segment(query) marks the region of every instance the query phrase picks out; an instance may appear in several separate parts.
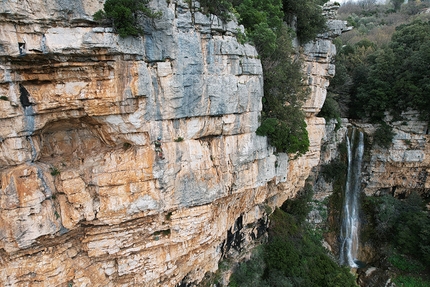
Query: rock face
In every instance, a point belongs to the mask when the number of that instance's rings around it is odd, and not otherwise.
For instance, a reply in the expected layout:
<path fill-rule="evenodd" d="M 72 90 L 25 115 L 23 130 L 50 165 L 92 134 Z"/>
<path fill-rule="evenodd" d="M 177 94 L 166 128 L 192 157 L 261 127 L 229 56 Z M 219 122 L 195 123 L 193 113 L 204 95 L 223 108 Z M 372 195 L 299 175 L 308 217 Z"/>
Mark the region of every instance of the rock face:
<path fill-rule="evenodd" d="M 182 0 L 155 0 L 150 3 L 152 8 L 163 13 L 162 19 L 144 22 L 144 37 L 122 39 L 109 28 L 96 26 L 91 15 L 103 7 L 103 1 L 5 1 L 0 8 L 0 126 L 0 286 L 174 286 L 181 283 L 200 281 L 206 272 L 217 270 L 219 258 L 239 251 L 252 241 L 264 235 L 267 224 L 266 206 L 279 206 L 286 199 L 295 195 L 319 160 L 320 140 L 324 133 L 324 120 L 314 117 L 322 105 L 327 73 L 332 74 L 330 59 L 334 51 L 327 52 L 323 44 L 313 44 L 323 50 L 315 53 L 308 49 L 307 70 L 318 87 L 307 104 L 311 150 L 304 156 L 291 161 L 286 154 L 275 155 L 266 138 L 255 135 L 261 108 L 263 78 L 261 64 L 253 46 L 239 44 L 234 37 L 239 28 L 235 22 L 223 23 L 214 16 L 206 16 Z M 160 136 L 165 160 L 156 155 L 153 142 Z"/>
<path fill-rule="evenodd" d="M 353 125 L 365 132 L 365 152 L 362 170 L 362 189 L 363 195 L 372 196 L 390 195 L 400 199 L 407 197 L 412 192 L 417 192 L 424 198 L 429 196 L 430 184 L 428 177 L 430 169 L 428 123 L 420 121 L 418 111 L 403 112 L 404 121 L 395 122 L 387 115 L 386 120 L 391 126 L 395 135 L 389 148 L 382 148 L 373 143 L 373 137 L 377 131 L 378 125 L 360 122 L 349 122 L 345 118 L 340 128 L 336 131 L 332 122 L 328 124 L 322 141 L 323 147 L 321 154 L 320 164 L 326 164 L 340 156 L 339 144 L 345 141 L 346 130 Z M 359 272 L 359 286 L 375 286 L 390 285 L 380 282 L 386 282 L 390 276 L 387 275 L 390 271 L 367 267 Z M 372 264 L 380 259 L 380 247 L 371 242 L 361 241 L 359 248 L 359 259 L 368 264 Z M 315 199 L 322 201 L 333 193 L 332 183 L 327 183 L 321 175 L 315 184 Z M 310 221 L 317 225 L 327 223 L 321 214 L 326 214 L 327 207 L 324 205 L 323 212 L 315 208 L 311 214 Z M 326 238 L 330 245 L 330 249 L 336 253 L 339 248 L 338 243 L 338 234 L 330 233 L 326 234 Z M 338 217 L 331 220 L 338 223 Z M 376 265 L 380 265 L 380 261 Z"/>
<path fill-rule="evenodd" d="M 388 149 L 381 148 L 377 146 L 372 146 L 368 160 L 368 164 L 365 167 L 363 180 L 365 184 L 364 192 L 368 195 L 377 195 L 390 194 L 397 197 L 403 198 L 408 195 L 413 191 L 417 191 L 421 194 L 429 194 L 430 186 L 430 179 L 428 175 L 430 171 L 430 157 L 429 152 L 430 148 L 429 144 L 428 123 L 419 120 L 419 113 L 414 111 L 403 112 L 404 121 L 392 122 L 391 125 L 395 134 L 392 144 Z M 364 131 L 371 135 L 375 133 L 377 126 L 360 124 Z M 391 119 L 387 118 L 387 121 Z"/>

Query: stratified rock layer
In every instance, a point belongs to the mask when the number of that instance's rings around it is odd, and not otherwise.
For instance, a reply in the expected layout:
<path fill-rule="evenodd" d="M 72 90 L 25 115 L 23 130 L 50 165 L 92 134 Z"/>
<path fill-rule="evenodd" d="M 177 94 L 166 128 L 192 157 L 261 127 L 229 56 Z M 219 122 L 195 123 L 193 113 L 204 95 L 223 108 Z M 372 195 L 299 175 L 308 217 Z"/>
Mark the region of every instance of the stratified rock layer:
<path fill-rule="evenodd" d="M 57 1 L 5 2 L 0 9 L 0 95 L 4 96 L 0 102 L 0 286 L 173 286 L 181 282 L 199 282 L 206 272 L 217 270 L 220 257 L 239 251 L 250 242 L 264 235 L 267 222 L 265 205 L 278 206 L 302 187 L 312 167 L 318 164 L 320 141 L 324 133 L 324 120 L 314 116 L 324 102 L 314 93 L 307 107 L 311 150 L 304 156 L 289 162 L 287 154 L 275 155 L 266 138 L 255 135 L 260 113 L 263 82 L 261 64 L 253 46 L 239 44 L 235 37 L 239 27 L 233 22 L 224 24 L 214 16 L 206 16 L 184 1 L 153 0 L 150 7 L 163 13 L 162 19 L 144 22 L 145 36 L 120 38 L 109 28 L 95 26 L 91 15 L 103 6 L 102 2 L 76 1 Z M 326 78 L 317 58 L 311 58 L 308 72 Z M 160 136 L 165 160 L 156 155 L 153 142 Z M 331 71 L 328 59 L 333 53 L 325 53 L 320 62 Z"/>
<path fill-rule="evenodd" d="M 378 195 L 390 194 L 396 197 L 404 198 L 414 191 L 419 193 L 426 197 L 429 193 L 430 189 L 430 179 L 428 175 L 430 172 L 430 158 L 428 152 L 430 149 L 429 143 L 430 137 L 428 133 L 428 123 L 420 120 L 418 111 L 409 111 L 402 114 L 405 120 L 397 122 L 390 121 L 395 135 L 389 148 L 382 148 L 377 145 L 373 145 L 370 151 L 368 159 L 368 165 L 365 167 L 363 180 L 365 184 L 364 192 L 368 195 Z M 363 124 L 359 124 L 369 135 L 373 136 L 377 129 L 378 125 Z"/>

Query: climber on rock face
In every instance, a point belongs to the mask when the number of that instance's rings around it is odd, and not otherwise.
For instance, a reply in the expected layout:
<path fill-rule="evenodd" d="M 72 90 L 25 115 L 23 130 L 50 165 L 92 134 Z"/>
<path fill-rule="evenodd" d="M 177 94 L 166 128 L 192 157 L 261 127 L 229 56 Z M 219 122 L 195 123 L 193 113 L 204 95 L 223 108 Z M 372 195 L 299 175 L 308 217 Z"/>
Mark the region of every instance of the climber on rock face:
<path fill-rule="evenodd" d="M 154 142 L 155 148 L 155 150 L 159 158 L 163 160 L 164 158 L 163 149 L 162 151 L 161 145 L 162 145 L 161 141 L 161 137 L 158 137 L 156 141 Z"/>

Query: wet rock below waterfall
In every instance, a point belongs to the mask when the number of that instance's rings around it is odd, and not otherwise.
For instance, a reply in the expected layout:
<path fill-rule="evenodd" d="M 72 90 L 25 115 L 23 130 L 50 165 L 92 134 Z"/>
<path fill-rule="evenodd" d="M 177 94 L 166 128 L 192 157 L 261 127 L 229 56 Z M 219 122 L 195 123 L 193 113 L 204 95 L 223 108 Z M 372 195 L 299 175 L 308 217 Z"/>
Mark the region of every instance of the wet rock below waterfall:
<path fill-rule="evenodd" d="M 357 270 L 358 279 L 357 280 L 359 286 L 366 287 L 395 287 L 396 285 L 392 282 L 391 281 L 390 276 L 387 271 L 381 269 L 376 267 L 367 267 L 365 268 L 361 268 Z"/>

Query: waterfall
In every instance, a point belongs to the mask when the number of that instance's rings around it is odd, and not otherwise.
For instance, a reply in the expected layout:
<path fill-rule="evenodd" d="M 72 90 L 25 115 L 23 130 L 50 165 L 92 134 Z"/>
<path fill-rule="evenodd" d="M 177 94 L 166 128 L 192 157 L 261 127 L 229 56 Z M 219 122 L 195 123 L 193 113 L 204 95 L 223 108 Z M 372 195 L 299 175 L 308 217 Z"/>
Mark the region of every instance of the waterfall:
<path fill-rule="evenodd" d="M 351 267 L 359 267 L 356 263 L 358 253 L 359 239 L 359 226 L 358 201 L 361 188 L 361 166 L 363 157 L 364 145 L 364 137 L 362 132 L 354 128 L 350 137 L 347 133 L 346 143 L 347 141 L 348 159 L 347 181 L 346 179 L 341 231 L 340 262 L 343 265 L 347 265 Z"/>

